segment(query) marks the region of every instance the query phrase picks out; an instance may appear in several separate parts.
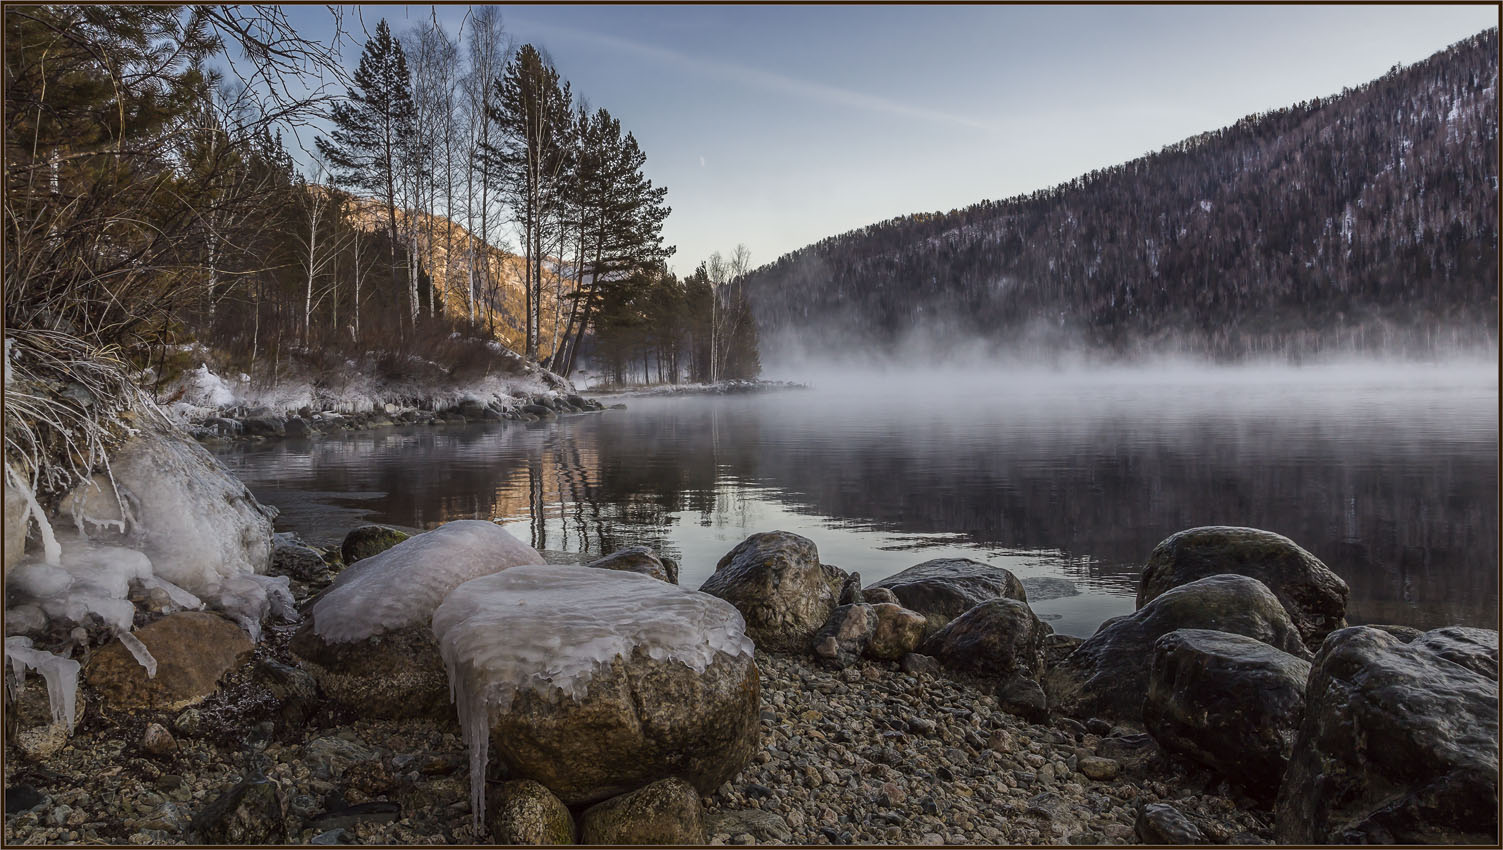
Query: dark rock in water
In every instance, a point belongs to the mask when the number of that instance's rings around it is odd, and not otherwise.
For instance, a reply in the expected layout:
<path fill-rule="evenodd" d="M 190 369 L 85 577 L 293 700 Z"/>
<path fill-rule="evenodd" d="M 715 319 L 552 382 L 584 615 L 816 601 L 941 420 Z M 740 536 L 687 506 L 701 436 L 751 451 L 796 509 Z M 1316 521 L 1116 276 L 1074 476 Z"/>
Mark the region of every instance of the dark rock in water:
<path fill-rule="evenodd" d="M 500 845 L 566 845 L 575 843 L 575 825 L 568 808 L 542 784 L 531 780 L 517 780 L 503 783 L 491 789 L 486 803 L 485 818 L 488 833 L 492 843 Z"/>
<path fill-rule="evenodd" d="M 1388 624 L 1370 624 L 1366 627 L 1385 632 L 1397 638 L 1404 643 L 1408 643 L 1424 634 L 1423 630 L 1413 627 Z"/>
<path fill-rule="evenodd" d="M 556 413 L 550 408 L 544 405 L 538 404 L 526 404 L 521 407 L 522 412 L 535 416 L 541 419 L 546 419 L 555 417 Z"/>
<path fill-rule="evenodd" d="M 1445 661 L 1425 647 L 1408 644 L 1373 628 L 1355 627 L 1331 633 L 1314 660 L 1306 694 L 1307 709 L 1275 807 L 1276 841 L 1294 844 L 1498 844 L 1498 682 L 1463 666 Z"/>
<path fill-rule="evenodd" d="M 247 436 L 282 437 L 286 436 L 286 424 L 281 418 L 273 416 L 253 417 L 241 420 L 241 432 Z"/>
<path fill-rule="evenodd" d="M 702 674 L 677 661 L 652 659 L 639 649 L 629 659 L 617 658 L 594 673 L 587 691 L 576 700 L 559 700 L 530 690 L 519 692 L 506 710 L 497 712 L 491 720 L 491 751 L 517 777 L 539 781 L 568 805 L 597 802 L 670 776 L 680 777 L 707 794 L 741 770 L 760 746 L 760 684 L 756 665 L 750 656 L 718 654 Z"/>
<path fill-rule="evenodd" d="M 233 437 L 242 435 L 243 427 L 239 420 L 221 417 L 214 417 L 205 420 L 201 427 L 215 436 L 224 437 Z"/>
<path fill-rule="evenodd" d="M 845 605 L 858 604 L 864 602 L 862 592 L 860 572 L 851 572 L 843 581 L 838 593 L 837 605 Z"/>
<path fill-rule="evenodd" d="M 994 598 L 978 604 L 946 624 L 921 645 L 920 651 L 939 660 L 945 667 L 962 672 L 1003 679 L 1019 676 L 1036 679 L 1044 668 L 1042 640 L 1046 629 L 1025 603 L 1009 598 Z"/>
<path fill-rule="evenodd" d="M 310 436 L 314 433 L 310 424 L 301 417 L 292 417 L 286 421 L 284 428 L 286 437 L 295 439 L 300 438 L 306 438 Z"/>
<path fill-rule="evenodd" d="M 312 829 L 319 832 L 337 829 L 352 829 L 361 824 L 381 824 L 393 822 L 401 817 L 401 807 L 397 802 L 375 801 L 345 807 L 327 812 L 316 817 L 309 824 Z"/>
<path fill-rule="evenodd" d="M 233 786 L 203 808 L 192 820 L 189 828 L 198 841 L 207 844 L 259 845 L 284 843 L 287 839 L 286 804 L 284 792 L 276 782 L 261 775 L 252 775 Z"/>
<path fill-rule="evenodd" d="M 723 810 L 705 813 L 705 823 L 707 835 L 727 834 L 732 836 L 748 834 L 759 843 L 777 842 L 786 843 L 792 839 L 792 831 L 785 819 L 774 812 L 759 809 Z"/>
<path fill-rule="evenodd" d="M 1494 681 L 1499 681 L 1499 635 L 1497 631 L 1475 628 L 1452 626 L 1435 629 L 1424 633 L 1410 643 L 1415 647 L 1480 674 Z"/>
<path fill-rule="evenodd" d="M 1066 579 L 1054 577 L 1035 577 L 1023 577 L 1020 582 L 1026 593 L 1027 598 L 1030 603 L 1075 596 L 1079 594 L 1079 590 L 1075 583 Z"/>
<path fill-rule="evenodd" d="M 1230 574 L 1244 575 L 1259 580 L 1280 600 L 1308 647 L 1318 647 L 1326 634 L 1346 625 L 1345 614 L 1349 590 L 1347 584 L 1317 558 L 1283 535 L 1252 528 L 1214 526 L 1189 529 L 1170 536 L 1156 546 L 1141 573 L 1137 602 L 1140 609 L 1165 591 L 1211 575 Z"/>
<path fill-rule="evenodd" d="M 249 657 L 254 647 L 242 629 L 217 614 L 201 611 L 186 611 L 169 615 L 133 632 L 157 661 L 156 675 L 149 678 L 141 665 L 118 640 L 105 645 L 92 654 L 84 670 L 83 676 L 111 708 L 144 708 L 175 710 L 198 703 L 218 689 L 219 680 Z"/>
<path fill-rule="evenodd" d="M 340 549 L 342 560 L 347 565 L 383 552 L 408 538 L 409 534 L 387 526 L 377 525 L 364 525 L 351 530 L 342 541 Z"/>
<path fill-rule="evenodd" d="M 817 549 L 811 540 L 789 532 L 776 531 L 751 535 L 720 560 L 714 573 L 699 587 L 700 591 L 726 600 L 738 609 L 746 620 L 746 634 L 764 651 L 800 652 L 805 650 L 814 634 L 828 621 L 836 606 L 836 595 L 830 586 L 828 575 L 819 563 Z"/>
<path fill-rule="evenodd" d="M 47 801 L 48 797 L 30 785 L 20 784 L 7 787 L 5 791 L 5 814 L 16 814 L 33 809 Z"/>
<path fill-rule="evenodd" d="M 1309 658 L 1300 635 L 1276 597 L 1257 580 L 1241 575 L 1218 575 L 1205 578 L 1168 590 L 1134 613 L 1105 621 L 1095 634 L 1047 672 L 1042 680 L 1052 710 L 1075 716 L 1093 716 L 1140 721 L 1148 686 L 1148 668 L 1154 642 L 1165 634 L 1180 629 L 1210 629 L 1249 636 L 1300 658 Z"/>
<path fill-rule="evenodd" d="M 1164 748 L 1203 763 L 1264 801 L 1271 803 L 1287 766 L 1305 706 L 1304 691 L 1311 664 L 1252 638 L 1210 630 L 1186 629 L 1165 634 L 1154 645 L 1147 696 L 1143 709 L 1145 726 Z"/>
<path fill-rule="evenodd" d="M 911 652 L 900 658 L 900 671 L 912 675 L 924 674 L 933 675 L 938 675 L 941 669 L 938 661 L 931 656 Z"/>
<path fill-rule="evenodd" d="M 1143 844 L 1154 845 L 1202 845 L 1212 843 L 1198 826 L 1177 809 L 1167 803 L 1154 803 L 1143 806 L 1139 812 L 1134 825 L 1134 833 Z"/>
<path fill-rule="evenodd" d="M 580 817 L 580 844 L 633 845 L 704 845 L 707 840 L 702 803 L 695 788 L 679 778 L 673 777 L 660 780 L 637 790 L 602 802 L 586 810 Z"/>
<path fill-rule="evenodd" d="M 947 623 L 980 603 L 993 599 L 1006 598 L 1026 602 L 1027 594 L 1018 578 L 1009 570 L 968 559 L 936 559 L 913 566 L 871 585 L 891 590 L 903 606 L 925 615 L 927 633 L 931 635 Z"/>
<path fill-rule="evenodd" d="M 878 660 L 899 660 L 918 647 L 922 640 L 927 620 L 923 615 L 892 603 L 882 602 L 870 605 L 876 615 L 876 624 L 864 653 L 869 657 Z"/>
<path fill-rule="evenodd" d="M 288 576 L 300 582 L 306 582 L 325 575 L 329 569 L 320 552 L 304 543 L 293 534 L 284 532 L 273 535 L 271 562 L 268 573 L 275 576 Z"/>
<path fill-rule="evenodd" d="M 670 571 L 668 563 L 658 558 L 651 549 L 645 546 L 631 546 L 584 565 L 592 568 L 607 569 L 641 573 L 671 584 L 677 584 L 677 571 L 676 566 Z"/>
<path fill-rule="evenodd" d="M 882 587 L 867 587 L 862 590 L 862 601 L 871 604 L 901 604 L 896 595 L 890 589 Z"/>
<path fill-rule="evenodd" d="M 1044 723 L 1048 716 L 1046 696 L 1037 681 L 1025 676 L 1017 676 L 1003 683 L 996 692 L 998 706 L 1002 711 L 1021 717 L 1031 723 Z"/>
<path fill-rule="evenodd" d="M 425 717 L 448 720 L 456 716 L 449 695 L 449 684 L 436 639 L 427 623 L 386 632 L 362 640 L 347 642 L 328 642 L 315 632 L 315 618 L 309 617 L 304 620 L 289 645 L 330 699 L 371 717 L 390 719 Z"/>
<path fill-rule="evenodd" d="M 877 616 L 874 606 L 864 604 L 848 604 L 837 607 L 826 623 L 815 634 L 812 640 L 813 653 L 823 662 L 837 668 L 844 668 L 856 662 L 864 653 L 877 627 Z"/>

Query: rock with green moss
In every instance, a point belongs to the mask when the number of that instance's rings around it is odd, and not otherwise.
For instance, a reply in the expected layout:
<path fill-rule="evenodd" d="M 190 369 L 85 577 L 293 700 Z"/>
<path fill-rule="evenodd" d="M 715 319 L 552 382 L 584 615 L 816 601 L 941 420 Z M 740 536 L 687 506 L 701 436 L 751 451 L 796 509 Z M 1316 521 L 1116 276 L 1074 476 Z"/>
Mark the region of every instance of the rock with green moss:
<path fill-rule="evenodd" d="M 352 530 L 345 536 L 340 548 L 341 556 L 345 564 L 348 565 L 383 552 L 408 538 L 408 534 L 397 529 L 382 525 L 363 525 Z"/>
<path fill-rule="evenodd" d="M 600 803 L 586 810 L 580 818 L 580 841 L 584 844 L 627 845 L 704 845 L 707 840 L 703 810 L 698 793 L 690 784 L 676 777 L 670 777 Z"/>
<path fill-rule="evenodd" d="M 1140 578 L 1137 602 L 1139 609 L 1167 590 L 1211 575 L 1236 574 L 1255 578 L 1269 588 L 1284 607 L 1309 648 L 1318 648 L 1325 635 L 1346 625 L 1345 615 L 1349 589 L 1345 582 L 1317 558 L 1285 536 L 1259 529 L 1238 527 L 1210 526 L 1179 531 L 1158 544 L 1150 555 Z"/>
<path fill-rule="evenodd" d="M 1218 575 L 1204 578 L 1166 591 L 1133 614 L 1106 620 L 1095 634 L 1047 672 L 1042 679 L 1050 710 L 1081 717 L 1099 717 L 1140 722 L 1149 682 L 1149 667 L 1155 640 L 1177 629 L 1209 629 L 1252 637 L 1303 660 L 1310 657 L 1299 632 L 1274 594 L 1258 580 L 1240 575 Z"/>
<path fill-rule="evenodd" d="M 574 843 L 574 823 L 567 806 L 540 783 L 530 780 L 508 781 L 491 790 L 486 806 L 486 827 L 492 842 L 499 845 L 566 845 Z"/>

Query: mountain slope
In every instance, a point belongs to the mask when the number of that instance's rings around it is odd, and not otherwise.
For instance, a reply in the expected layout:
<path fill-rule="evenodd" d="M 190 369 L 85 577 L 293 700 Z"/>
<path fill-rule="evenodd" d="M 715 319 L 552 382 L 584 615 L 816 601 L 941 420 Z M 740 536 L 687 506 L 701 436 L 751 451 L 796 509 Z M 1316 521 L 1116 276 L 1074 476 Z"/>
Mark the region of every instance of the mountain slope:
<path fill-rule="evenodd" d="M 1490 30 L 1357 89 L 1262 114 L 1033 195 L 976 204 L 963 210 L 901 217 L 827 239 L 784 256 L 750 275 L 745 283 L 764 337 L 815 345 L 891 344 L 916 327 L 1001 341 L 1027 336 L 1120 351 L 1172 348 L 1229 357 L 1277 351 L 1433 349 L 1497 338 L 1498 34 Z"/>

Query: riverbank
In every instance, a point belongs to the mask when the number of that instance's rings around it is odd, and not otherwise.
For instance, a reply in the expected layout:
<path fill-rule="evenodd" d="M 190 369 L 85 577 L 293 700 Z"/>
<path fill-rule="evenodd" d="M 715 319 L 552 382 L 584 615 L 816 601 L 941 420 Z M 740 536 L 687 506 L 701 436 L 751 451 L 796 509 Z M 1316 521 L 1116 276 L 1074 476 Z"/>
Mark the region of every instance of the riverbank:
<path fill-rule="evenodd" d="M 757 652 L 763 690 L 762 749 L 738 775 L 703 800 L 710 844 L 870 844 L 1118 844 L 1135 842 L 1134 824 L 1144 804 L 1169 802 L 1217 842 L 1260 843 L 1270 838 L 1270 813 L 1249 808 L 1207 772 L 1188 770 L 1162 755 L 1149 737 L 1128 726 L 1093 732 L 1070 720 L 1034 725 L 1001 711 L 985 688 L 926 673 L 903 674 L 894 663 L 864 662 L 839 673 L 820 668 L 807 658 Z M 274 784 L 286 805 L 281 826 L 288 842 L 398 844 L 489 843 L 471 824 L 466 771 L 468 756 L 456 724 L 428 720 L 376 721 L 351 717 L 330 703 L 278 699 L 264 683 L 296 667 L 286 648 L 292 627 L 270 628 L 254 659 L 233 673 L 220 691 L 195 708 L 177 712 L 100 713 L 92 703 L 72 741 L 39 763 L 7 759 L 6 844 L 107 843 L 192 843 L 199 832 L 217 825 L 193 820 L 257 769 Z M 172 741 L 148 752 L 145 730 L 154 722 L 169 732 Z M 28 704 L 43 696 L 34 677 Z"/>
<path fill-rule="evenodd" d="M 679 384 L 616 387 L 608 386 L 591 386 L 588 391 L 604 397 L 639 397 L 748 394 L 794 390 L 806 390 L 811 388 L 809 384 L 790 381 L 774 381 L 758 379 L 734 379 L 713 383 Z"/>

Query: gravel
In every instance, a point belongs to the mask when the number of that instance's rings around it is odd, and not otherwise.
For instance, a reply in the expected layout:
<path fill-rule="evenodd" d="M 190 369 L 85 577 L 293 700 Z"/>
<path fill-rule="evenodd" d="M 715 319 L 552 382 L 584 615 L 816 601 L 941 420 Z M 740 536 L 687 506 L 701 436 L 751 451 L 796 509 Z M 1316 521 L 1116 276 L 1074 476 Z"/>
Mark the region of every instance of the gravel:
<path fill-rule="evenodd" d="M 1200 769 L 1168 759 L 1134 728 L 1071 721 L 1039 726 L 1002 712 L 984 684 L 901 672 L 895 662 L 862 662 L 839 672 L 819 668 L 811 658 L 757 653 L 763 691 L 763 748 L 740 774 L 704 798 L 713 844 L 1132 844 L 1139 811 L 1148 804 L 1170 804 L 1213 842 L 1261 843 L 1271 839 L 1271 815 Z M 278 707 L 253 672 L 270 658 L 286 663 L 286 630 L 271 630 L 252 661 L 204 704 L 184 712 L 101 713 L 93 700 L 77 733 L 62 750 L 37 764 L 6 752 L 5 787 L 33 807 L 5 817 L 6 844 L 107 843 L 191 843 L 190 824 L 200 810 L 257 770 L 280 786 L 289 842 L 410 844 L 487 843 L 470 825 L 466 755 L 456 724 L 430 721 L 369 721 L 320 706 L 305 723 L 277 725 Z M 151 755 L 143 745 L 144 731 L 153 723 L 172 732 L 176 749 Z"/>

